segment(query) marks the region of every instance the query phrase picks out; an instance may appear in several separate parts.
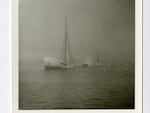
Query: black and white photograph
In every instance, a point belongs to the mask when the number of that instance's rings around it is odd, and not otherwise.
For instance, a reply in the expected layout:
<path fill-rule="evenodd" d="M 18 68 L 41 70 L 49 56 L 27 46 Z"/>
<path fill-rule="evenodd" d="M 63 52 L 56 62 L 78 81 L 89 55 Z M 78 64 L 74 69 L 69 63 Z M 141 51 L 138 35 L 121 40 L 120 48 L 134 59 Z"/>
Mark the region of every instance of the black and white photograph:
<path fill-rule="evenodd" d="M 136 67 L 136 56 L 136 37 L 135 32 L 136 28 L 135 13 L 136 15 L 135 6 L 135 0 L 18 0 L 18 102 L 18 110 L 58 110 L 81 109 L 96 109 L 101 110 L 110 109 L 119 109 L 134 110 L 136 106 L 135 99 L 137 90 L 134 90 L 137 88 L 135 84 L 136 78 Z"/>

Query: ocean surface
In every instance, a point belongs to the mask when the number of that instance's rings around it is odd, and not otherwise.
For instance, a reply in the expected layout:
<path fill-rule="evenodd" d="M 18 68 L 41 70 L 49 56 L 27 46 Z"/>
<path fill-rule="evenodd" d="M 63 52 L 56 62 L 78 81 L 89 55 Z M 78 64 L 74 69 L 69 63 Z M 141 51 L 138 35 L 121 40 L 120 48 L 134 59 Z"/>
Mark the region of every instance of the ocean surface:
<path fill-rule="evenodd" d="M 70 69 L 58 69 L 44 70 L 43 62 L 39 61 L 35 61 L 29 62 L 26 61 L 19 64 L 19 109 L 23 109 L 27 110 L 38 109 L 99 109 L 133 109 L 134 107 L 134 69 L 129 66 L 116 66 L 92 67 L 78 67 Z"/>

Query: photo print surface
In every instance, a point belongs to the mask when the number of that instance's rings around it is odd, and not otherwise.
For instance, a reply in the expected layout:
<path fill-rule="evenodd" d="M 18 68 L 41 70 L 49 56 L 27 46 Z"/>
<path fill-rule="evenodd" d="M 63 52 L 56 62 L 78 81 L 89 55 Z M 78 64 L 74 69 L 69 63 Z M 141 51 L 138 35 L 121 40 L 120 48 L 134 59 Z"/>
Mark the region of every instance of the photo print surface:
<path fill-rule="evenodd" d="M 135 0 L 19 0 L 19 110 L 62 109 L 134 109 L 135 87 Z"/>

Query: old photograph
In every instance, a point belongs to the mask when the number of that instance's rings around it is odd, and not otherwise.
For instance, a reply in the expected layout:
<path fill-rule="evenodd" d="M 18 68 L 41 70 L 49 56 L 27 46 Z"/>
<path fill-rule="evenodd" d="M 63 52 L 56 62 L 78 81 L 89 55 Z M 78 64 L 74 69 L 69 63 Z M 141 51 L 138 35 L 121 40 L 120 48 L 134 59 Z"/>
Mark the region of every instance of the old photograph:
<path fill-rule="evenodd" d="M 18 85 L 18 110 L 28 110 L 75 109 L 135 109 L 135 0 L 18 0 L 19 22 L 18 21 L 19 31 L 18 38 L 19 42 L 18 77 L 19 84 Z"/>

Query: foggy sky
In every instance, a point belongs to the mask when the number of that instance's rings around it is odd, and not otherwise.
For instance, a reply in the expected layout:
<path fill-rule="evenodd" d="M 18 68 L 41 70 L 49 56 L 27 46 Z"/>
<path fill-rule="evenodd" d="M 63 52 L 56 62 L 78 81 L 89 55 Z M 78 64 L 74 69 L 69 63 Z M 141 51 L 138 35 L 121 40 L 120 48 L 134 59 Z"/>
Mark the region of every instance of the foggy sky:
<path fill-rule="evenodd" d="M 20 59 L 27 58 L 27 57 L 32 58 L 36 57 L 37 58 L 41 58 L 44 56 L 48 56 L 59 57 L 62 50 L 65 30 L 64 26 L 64 22 L 65 15 L 67 16 L 68 26 L 68 34 L 70 41 L 72 52 L 74 57 L 79 56 L 82 60 L 86 56 L 95 56 L 97 50 L 102 59 L 121 62 L 120 61 L 134 62 L 134 24 L 134 0 L 64 0 L 65 2 L 63 5 L 63 0 L 19 0 L 19 35 Z"/>

